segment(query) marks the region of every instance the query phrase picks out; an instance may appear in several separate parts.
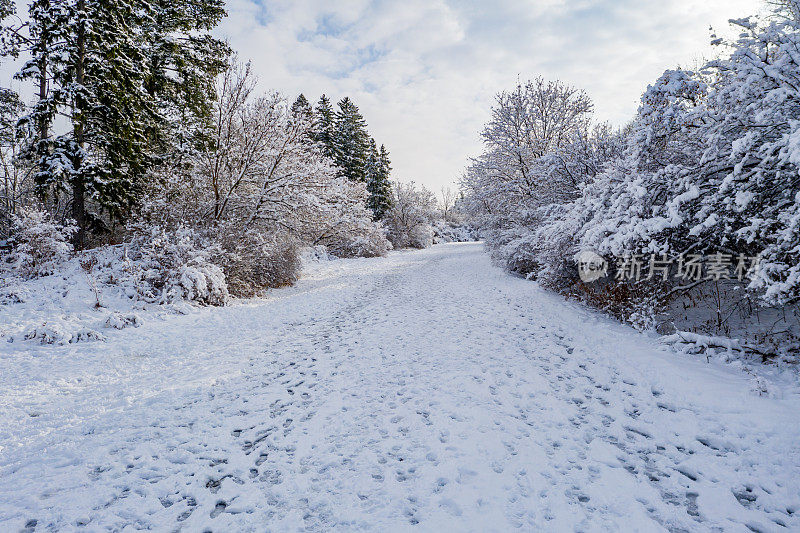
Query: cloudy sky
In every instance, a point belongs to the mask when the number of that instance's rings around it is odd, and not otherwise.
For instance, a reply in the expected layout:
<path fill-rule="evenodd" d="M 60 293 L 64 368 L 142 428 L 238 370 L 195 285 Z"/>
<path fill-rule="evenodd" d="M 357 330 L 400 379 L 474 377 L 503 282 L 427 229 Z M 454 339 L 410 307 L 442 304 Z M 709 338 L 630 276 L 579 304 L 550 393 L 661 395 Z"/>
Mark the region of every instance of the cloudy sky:
<path fill-rule="evenodd" d="M 229 15 L 218 33 L 227 37 L 242 57 L 251 59 L 265 89 L 276 89 L 292 97 L 302 92 L 313 102 L 324 92 L 335 100 L 348 94 L 359 105 L 377 142 L 386 144 L 392 155 L 395 179 L 414 180 L 436 190 L 457 180 L 469 157 L 480 151 L 479 131 L 486 119 L 495 93 L 514 86 L 516 80 L 534 77 L 557 78 L 586 89 L 596 103 L 596 118 L 622 125 L 634 114 L 641 91 L 667 67 L 694 65 L 711 53 L 708 45 L 710 25 L 720 34 L 727 30 L 727 19 L 756 13 L 761 5 L 756 0 L 302 0 L 228 0 Z"/>

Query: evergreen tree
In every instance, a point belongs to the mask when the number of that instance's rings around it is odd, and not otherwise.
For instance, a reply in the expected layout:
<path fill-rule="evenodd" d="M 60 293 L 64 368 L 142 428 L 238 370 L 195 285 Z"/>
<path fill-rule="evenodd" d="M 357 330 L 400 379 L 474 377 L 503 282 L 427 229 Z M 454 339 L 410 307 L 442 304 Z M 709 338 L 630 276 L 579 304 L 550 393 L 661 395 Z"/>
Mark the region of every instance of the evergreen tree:
<path fill-rule="evenodd" d="M 227 47 L 202 32 L 215 24 L 224 14 L 219 0 L 189 0 L 178 6 L 167 0 L 73 0 L 61 2 L 35 0 L 30 7 L 29 50 L 31 57 L 17 77 L 34 81 L 38 88 L 38 99 L 22 122 L 36 132 L 31 145 L 38 169 L 36 181 L 41 194 L 66 195 L 71 205 L 71 213 L 79 228 L 75 238 L 76 249 L 84 246 L 88 230 L 101 227 L 100 218 L 87 207 L 87 201 L 115 219 L 123 219 L 137 200 L 149 172 L 176 143 L 175 134 L 182 121 L 180 113 L 201 117 L 209 115 L 213 76 L 221 66 Z M 55 115 L 64 116 L 68 128 L 55 135 L 50 131 Z"/>
<path fill-rule="evenodd" d="M 366 123 L 358 108 L 349 98 L 345 97 L 338 104 L 339 109 L 335 115 L 334 160 L 340 170 L 340 174 L 354 181 L 366 182 L 365 167 L 369 146 L 369 138 L 366 128 Z"/>
<path fill-rule="evenodd" d="M 12 0 L 0 0 L 0 20 L 3 24 L 3 34 L 5 35 L 7 26 L 5 20 L 6 18 L 15 13 L 14 5 Z"/>
<path fill-rule="evenodd" d="M 390 163 L 388 157 L 388 153 L 384 145 L 381 145 L 380 150 L 377 149 L 374 139 L 370 139 L 370 148 L 366 166 L 367 180 L 367 189 L 369 193 L 368 206 L 372 211 L 374 220 L 379 220 L 383 218 L 387 210 L 391 207 L 392 195 L 390 176 Z"/>
<path fill-rule="evenodd" d="M 15 7 L 12 0 L 0 0 L 0 58 L 17 57 L 22 43 L 19 32 L 20 28 L 12 23 L 11 18 L 15 13 Z M 12 129 L 16 127 L 16 118 L 20 112 L 21 103 L 17 94 L 11 88 L 0 86 L 0 144 L 12 137 Z"/>
<path fill-rule="evenodd" d="M 143 7 L 143 22 L 140 32 L 146 61 L 145 90 L 159 111 L 159 120 L 147 133 L 162 161 L 167 154 L 178 163 L 188 153 L 194 153 L 204 145 L 215 93 L 214 79 L 227 68 L 230 49 L 225 42 L 212 37 L 209 33 L 226 14 L 223 0 L 148 0 Z"/>
<path fill-rule="evenodd" d="M 291 115 L 292 121 L 299 124 L 303 130 L 302 137 L 304 143 L 309 144 L 314 143 L 314 134 L 313 129 L 314 113 L 313 109 L 305 96 L 301 93 L 294 102 L 291 107 Z"/>
<path fill-rule="evenodd" d="M 0 57 L 17 57 L 21 46 L 24 44 L 24 39 L 20 32 L 24 24 L 15 16 L 16 12 L 13 0 L 0 0 Z"/>
<path fill-rule="evenodd" d="M 324 155 L 333 160 L 335 151 L 334 144 L 335 116 L 332 105 L 327 96 L 323 93 L 318 102 L 314 114 L 314 122 L 313 126 L 314 140 L 322 145 Z"/>
<path fill-rule="evenodd" d="M 293 115 L 298 116 L 305 118 L 311 119 L 313 116 L 313 110 L 310 104 L 302 92 L 294 102 L 291 107 L 291 111 Z"/>

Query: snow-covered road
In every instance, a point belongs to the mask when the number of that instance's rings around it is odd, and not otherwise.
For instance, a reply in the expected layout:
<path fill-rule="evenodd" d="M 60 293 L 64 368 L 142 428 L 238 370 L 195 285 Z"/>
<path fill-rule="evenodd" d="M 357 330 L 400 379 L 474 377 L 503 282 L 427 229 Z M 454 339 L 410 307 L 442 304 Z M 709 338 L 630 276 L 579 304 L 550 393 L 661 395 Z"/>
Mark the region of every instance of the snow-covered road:
<path fill-rule="evenodd" d="M 780 399 L 754 396 L 743 372 L 672 353 L 654 341 L 490 266 L 480 244 L 451 244 L 422 251 L 394 253 L 387 258 L 326 262 L 314 267 L 296 287 L 276 291 L 268 298 L 146 322 L 142 327 L 109 334 L 109 341 L 0 351 L 0 531 L 99 530 L 271 531 L 310 530 L 529 531 L 800 530 L 800 399 L 791 393 Z"/>

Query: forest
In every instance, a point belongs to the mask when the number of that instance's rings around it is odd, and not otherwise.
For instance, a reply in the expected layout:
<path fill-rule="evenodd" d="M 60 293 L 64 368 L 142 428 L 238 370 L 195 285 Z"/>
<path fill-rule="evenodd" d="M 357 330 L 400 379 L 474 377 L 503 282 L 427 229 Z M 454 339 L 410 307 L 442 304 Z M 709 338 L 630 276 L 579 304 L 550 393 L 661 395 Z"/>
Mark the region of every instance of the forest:
<path fill-rule="evenodd" d="M 483 132 L 484 152 L 472 160 L 461 181 L 467 209 L 497 261 L 509 270 L 536 280 L 543 286 L 603 310 L 643 330 L 655 329 L 679 344 L 693 344 L 695 349 L 744 350 L 758 357 L 796 361 L 798 346 L 798 298 L 800 294 L 800 121 L 800 12 L 795 1 L 772 3 L 768 16 L 732 20 L 735 40 L 712 37 L 718 56 L 693 69 L 671 68 L 648 86 L 635 117 L 621 128 L 592 120 L 593 103 L 587 92 L 564 83 L 535 78 L 499 94 Z M 604 258 L 607 277 L 593 283 L 582 283 L 575 263 L 583 251 Z"/>
<path fill-rule="evenodd" d="M 292 100 L 278 92 L 261 93 L 251 66 L 211 32 L 226 13 L 222 0 L 193 0 L 178 4 L 167 0 L 144 2 L 85 0 L 75 2 L 33 1 L 25 17 L 15 14 L 12 0 L 2 0 L 2 54 L 6 60 L 25 59 L 14 83 L 32 96 L 29 101 L 7 87 L 0 89 L 1 140 L 0 236 L 5 270 L 30 278 L 51 273 L 74 254 L 111 245 L 128 264 L 126 278 L 141 299 L 154 302 L 186 299 L 208 304 L 223 304 L 229 296 L 252 296 L 266 289 L 294 283 L 299 274 L 299 249 L 324 245 L 329 253 L 338 257 L 380 257 L 393 247 L 427 247 L 434 241 L 433 224 L 448 231 L 434 194 L 413 184 L 392 184 L 389 150 L 372 138 L 357 105 L 346 96 L 334 105 L 324 93 L 313 107 L 302 93 Z M 87 268 L 96 260 L 86 255 Z"/>

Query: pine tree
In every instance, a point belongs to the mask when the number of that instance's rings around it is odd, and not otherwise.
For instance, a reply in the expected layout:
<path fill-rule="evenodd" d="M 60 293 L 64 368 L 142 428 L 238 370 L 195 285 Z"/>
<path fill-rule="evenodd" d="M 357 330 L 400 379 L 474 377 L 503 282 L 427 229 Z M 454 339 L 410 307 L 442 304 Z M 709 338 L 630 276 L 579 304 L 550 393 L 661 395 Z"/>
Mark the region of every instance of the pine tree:
<path fill-rule="evenodd" d="M 204 147 L 215 94 L 214 79 L 226 69 L 231 51 L 225 42 L 212 37 L 209 33 L 226 14 L 223 0 L 188 0 L 177 2 L 173 0 L 150 0 L 146 3 L 144 23 L 140 31 L 146 60 L 145 89 L 159 111 L 159 120 L 147 134 L 162 162 L 180 165 L 188 154 L 195 154 Z"/>
<path fill-rule="evenodd" d="M 390 176 L 391 169 L 387 151 L 384 145 L 381 145 L 380 150 L 377 149 L 374 139 L 370 139 L 370 146 L 369 155 L 367 160 L 366 171 L 368 179 L 367 184 L 367 189 L 369 193 L 368 206 L 372 211 L 374 220 L 378 220 L 382 219 L 387 211 L 391 207 L 392 195 Z"/>
<path fill-rule="evenodd" d="M 72 215 L 79 229 L 75 237 L 76 249 L 84 247 L 88 231 L 101 227 L 99 212 L 107 213 L 112 219 L 123 219 L 138 199 L 148 174 L 175 142 L 174 137 L 182 112 L 202 118 L 210 113 L 213 77 L 221 66 L 227 46 L 202 32 L 215 24 L 224 14 L 219 0 L 189 0 L 178 6 L 167 0 L 72 0 L 68 1 L 36 0 L 30 6 L 29 50 L 31 57 L 18 75 L 20 79 L 34 81 L 38 88 L 38 99 L 22 122 L 36 132 L 31 145 L 38 169 L 35 178 L 41 194 L 65 195 L 70 201 Z M 68 128 L 55 136 L 51 131 L 55 115 L 64 116 Z M 86 204 L 93 204 L 99 213 L 93 213 Z"/>
<path fill-rule="evenodd" d="M 51 152 L 50 128 L 56 113 L 56 99 L 52 97 L 50 82 L 54 61 L 58 51 L 57 43 L 61 43 L 66 39 L 65 24 L 67 17 L 66 6 L 59 4 L 53 5 L 51 0 L 34 0 L 29 7 L 28 37 L 22 40 L 27 46 L 27 50 L 32 57 L 16 75 L 18 79 L 24 80 L 29 79 L 34 81 L 37 99 L 20 121 L 20 126 L 32 133 L 24 154 L 33 162 L 36 169 L 34 179 L 40 186 L 38 192 L 43 195 L 45 187 L 42 186 L 51 174 L 48 163 Z"/>
<path fill-rule="evenodd" d="M 18 57 L 20 47 L 23 43 L 19 37 L 20 28 L 14 25 L 10 19 L 15 13 L 15 7 L 12 0 L 0 0 L 0 58 L 10 57 L 14 58 Z M 17 94 L 11 88 L 0 86 L 0 143 L 7 143 L 9 138 L 13 137 L 12 129 L 16 127 L 16 118 L 20 112 L 21 103 Z"/>
<path fill-rule="evenodd" d="M 313 109 L 305 96 L 301 93 L 294 102 L 291 107 L 291 118 L 293 122 L 298 124 L 303 129 L 302 138 L 305 144 L 311 144 L 315 142 L 313 129 L 314 113 Z"/>
<path fill-rule="evenodd" d="M 15 6 L 13 0 L 0 0 L 0 57 L 17 57 L 21 47 L 24 43 L 24 39 L 20 32 L 25 25 L 15 16 L 16 12 Z"/>
<path fill-rule="evenodd" d="M 314 140 L 322 145 L 324 155 L 333 160 L 335 151 L 334 146 L 335 115 L 330 101 L 324 93 L 318 101 L 314 114 L 314 122 L 313 126 Z"/>
<path fill-rule="evenodd" d="M 0 0 L 0 20 L 3 24 L 3 34 L 5 34 L 7 26 L 5 24 L 5 19 L 14 13 L 15 11 L 13 2 L 10 0 Z"/>
<path fill-rule="evenodd" d="M 340 171 L 340 175 L 352 180 L 362 182 L 366 182 L 365 167 L 369 145 L 369 138 L 366 128 L 366 123 L 358 108 L 349 98 L 345 97 L 338 104 L 339 109 L 335 114 L 334 160 Z"/>
<path fill-rule="evenodd" d="M 291 107 L 291 111 L 293 115 L 298 116 L 305 118 L 311 119 L 313 115 L 313 110 L 310 104 L 302 92 L 294 102 Z"/>

